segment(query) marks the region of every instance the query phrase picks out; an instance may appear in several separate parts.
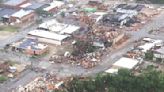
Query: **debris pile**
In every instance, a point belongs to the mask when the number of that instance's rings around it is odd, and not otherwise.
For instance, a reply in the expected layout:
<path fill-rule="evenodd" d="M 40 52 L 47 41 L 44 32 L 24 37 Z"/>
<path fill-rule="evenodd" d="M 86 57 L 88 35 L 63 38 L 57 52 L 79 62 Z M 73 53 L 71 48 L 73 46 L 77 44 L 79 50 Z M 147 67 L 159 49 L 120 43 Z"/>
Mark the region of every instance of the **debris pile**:
<path fill-rule="evenodd" d="M 56 89 L 60 89 L 61 85 L 64 83 L 63 80 L 64 79 L 58 79 L 54 74 L 50 74 L 48 73 L 44 76 L 38 77 L 26 85 L 24 86 L 19 86 L 18 88 L 18 92 L 41 92 L 54 91 Z"/>
<path fill-rule="evenodd" d="M 68 64 L 81 66 L 85 68 L 91 68 L 95 66 L 100 62 L 101 62 L 101 56 L 103 55 L 102 52 L 94 52 L 92 53 L 88 53 L 86 54 L 82 57 L 74 56 L 72 55 L 68 57 L 55 55 L 51 56 L 49 60 L 50 62 L 61 63 L 68 63 Z"/>
<path fill-rule="evenodd" d="M 0 63 L 0 75 L 6 76 L 6 77 L 10 78 L 17 77 L 15 76 L 19 75 L 19 73 L 23 71 L 25 69 L 26 65 L 20 64 L 14 64 L 10 62 L 2 62 L 4 63 Z"/>

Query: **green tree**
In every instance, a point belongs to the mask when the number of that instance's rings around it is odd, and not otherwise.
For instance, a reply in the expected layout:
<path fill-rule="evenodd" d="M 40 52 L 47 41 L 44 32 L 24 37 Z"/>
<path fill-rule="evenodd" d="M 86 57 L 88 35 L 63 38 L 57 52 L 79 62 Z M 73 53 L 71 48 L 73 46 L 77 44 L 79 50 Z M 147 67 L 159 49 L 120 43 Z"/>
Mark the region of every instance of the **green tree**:
<path fill-rule="evenodd" d="M 103 74 L 98 75 L 94 78 L 87 78 L 82 80 L 77 78 L 75 78 L 67 84 L 70 85 L 66 88 L 68 91 L 69 92 L 164 92 L 164 74 L 160 72 L 155 70 L 152 67 L 152 69 L 144 71 L 141 75 L 137 76 L 136 76 L 128 70 L 124 69 L 119 70 L 118 73 L 119 74 L 112 75 L 108 74 L 102 75 Z"/>
<path fill-rule="evenodd" d="M 149 60 L 153 60 L 154 56 L 153 52 L 151 51 L 149 51 L 145 53 L 145 59 Z"/>
<path fill-rule="evenodd" d="M 96 49 L 92 44 L 90 41 L 77 40 L 73 47 L 74 47 L 74 52 L 73 50 L 72 55 L 77 56 L 87 53 L 95 52 L 93 51 Z"/>

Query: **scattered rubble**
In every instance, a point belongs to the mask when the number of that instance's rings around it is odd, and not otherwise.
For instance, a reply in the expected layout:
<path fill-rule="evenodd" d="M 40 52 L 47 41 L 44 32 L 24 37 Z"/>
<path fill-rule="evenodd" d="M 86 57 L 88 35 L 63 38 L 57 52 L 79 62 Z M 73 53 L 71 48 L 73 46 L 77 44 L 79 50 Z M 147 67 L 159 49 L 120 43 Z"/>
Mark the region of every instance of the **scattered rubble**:
<path fill-rule="evenodd" d="M 9 77 L 7 78 L 12 78 L 17 77 L 20 73 L 26 69 L 26 65 L 22 64 L 19 64 L 13 63 L 9 61 L 8 62 L 6 61 L 2 63 L 0 63 L 0 73 L 1 77 L 2 75 L 6 77 L 6 78 Z"/>
<path fill-rule="evenodd" d="M 43 76 L 38 77 L 34 79 L 34 80 L 30 82 L 26 85 L 24 86 L 20 85 L 17 89 L 18 92 L 42 92 L 53 91 L 57 89 L 60 89 L 64 83 L 65 80 L 66 82 L 67 78 L 66 79 L 58 78 L 53 74 L 48 73 Z"/>

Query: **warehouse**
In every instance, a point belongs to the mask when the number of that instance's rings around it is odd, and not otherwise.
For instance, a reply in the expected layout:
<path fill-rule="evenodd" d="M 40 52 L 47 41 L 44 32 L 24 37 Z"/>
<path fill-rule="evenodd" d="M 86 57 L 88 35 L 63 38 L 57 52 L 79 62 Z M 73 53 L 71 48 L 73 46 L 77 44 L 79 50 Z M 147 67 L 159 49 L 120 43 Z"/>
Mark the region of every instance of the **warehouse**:
<path fill-rule="evenodd" d="M 51 19 L 53 20 L 50 20 L 39 25 L 38 29 L 49 31 L 54 32 L 58 34 L 66 34 L 71 35 L 78 32 L 80 28 L 79 26 L 70 25 L 57 22 L 55 19 Z"/>
<path fill-rule="evenodd" d="M 27 34 L 30 36 L 34 37 L 38 37 L 38 40 L 41 42 L 53 44 L 58 45 L 62 45 L 62 44 L 64 41 L 65 40 L 70 36 L 68 35 L 62 35 L 47 31 L 41 30 L 34 30 L 32 31 L 31 31 Z"/>
<path fill-rule="evenodd" d="M 80 28 L 80 27 L 72 25 L 68 25 L 68 27 L 67 27 L 61 31 L 60 30 L 60 34 L 65 34 L 72 35 L 78 33 L 78 32 Z"/>

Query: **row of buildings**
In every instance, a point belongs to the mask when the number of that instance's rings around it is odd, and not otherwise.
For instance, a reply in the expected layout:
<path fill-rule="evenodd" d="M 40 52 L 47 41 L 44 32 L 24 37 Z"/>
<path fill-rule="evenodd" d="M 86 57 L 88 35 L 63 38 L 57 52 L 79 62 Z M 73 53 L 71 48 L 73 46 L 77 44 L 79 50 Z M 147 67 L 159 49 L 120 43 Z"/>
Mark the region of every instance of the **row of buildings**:
<path fill-rule="evenodd" d="M 57 9 L 63 5 L 64 5 L 64 2 L 60 1 L 54 1 L 50 3 L 38 3 L 33 1 L 27 0 L 10 0 L 6 2 L 0 4 L 0 19 L 2 23 L 5 23 L 13 25 L 23 24 L 33 22 L 41 15 L 38 15 L 38 12 L 53 13 L 56 11 L 57 11 Z"/>
<path fill-rule="evenodd" d="M 144 38 L 137 43 L 137 47 L 136 45 L 132 50 L 127 52 L 124 56 L 124 57 L 121 58 L 113 64 L 111 68 L 105 71 L 107 73 L 117 73 L 119 69 L 123 68 L 134 71 L 138 69 L 139 69 L 140 66 L 142 66 L 143 60 L 152 61 L 159 62 L 163 62 L 164 60 L 164 44 L 162 40 L 158 40 L 146 37 Z"/>
<path fill-rule="evenodd" d="M 47 21 L 39 25 L 37 29 L 29 31 L 27 37 L 16 42 L 9 44 L 8 49 L 10 48 L 13 51 L 18 51 L 23 52 L 27 54 L 34 55 L 40 55 L 48 51 L 48 45 L 45 44 L 57 45 L 61 45 L 68 40 L 78 33 L 80 28 L 79 26 L 72 25 L 60 23 L 58 22 L 54 19 Z"/>

